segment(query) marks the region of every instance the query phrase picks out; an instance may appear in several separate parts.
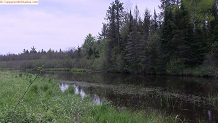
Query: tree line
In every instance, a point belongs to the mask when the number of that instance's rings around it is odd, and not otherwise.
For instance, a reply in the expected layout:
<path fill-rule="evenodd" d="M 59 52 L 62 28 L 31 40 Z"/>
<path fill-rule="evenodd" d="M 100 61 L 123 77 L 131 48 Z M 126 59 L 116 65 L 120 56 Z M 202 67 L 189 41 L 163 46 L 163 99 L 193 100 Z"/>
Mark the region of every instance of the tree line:
<path fill-rule="evenodd" d="M 18 54 L 14 54 L 0 55 L 0 68 L 4 68 L 23 69 L 34 69 L 38 67 L 53 68 L 71 68 L 73 67 L 72 63 L 72 59 L 74 59 L 78 57 L 78 50 L 74 48 L 66 51 L 62 51 L 61 48 L 59 51 L 55 51 L 51 49 L 50 49 L 47 51 L 44 50 L 36 51 L 36 48 L 33 46 L 30 50 L 24 49 L 22 53 Z"/>
<path fill-rule="evenodd" d="M 212 0 L 161 0 L 161 5 L 158 7 L 162 10 L 159 14 L 154 10 L 152 13 L 147 9 L 141 14 L 137 6 L 132 10 L 126 11 L 124 9 L 124 4 L 119 0 L 114 0 L 107 9 L 106 14 L 105 21 L 103 24 L 102 29 L 98 36 L 94 36 L 88 34 L 82 46 L 74 50 L 71 53 L 67 52 L 53 52 L 55 59 L 67 59 L 70 63 L 70 67 L 84 68 L 88 69 L 99 70 L 114 72 L 142 73 L 151 74 L 163 74 L 167 73 L 174 74 L 182 74 L 194 70 L 208 71 L 211 72 L 216 73 L 218 70 L 214 69 L 218 66 L 218 1 Z M 15 56 L 18 60 L 22 60 L 28 58 L 28 60 L 34 59 L 33 57 L 33 51 L 28 53 L 23 53 Z M 38 56 L 36 59 L 44 59 L 41 51 Z M 43 54 L 49 61 L 50 57 L 48 52 Z M 2 62 L 3 55 L 0 59 Z"/>
<path fill-rule="evenodd" d="M 160 4 L 161 13 L 157 14 L 155 10 L 152 14 L 149 10 L 145 10 L 142 17 L 140 16 L 140 12 L 137 6 L 132 10 L 128 11 L 124 11 L 124 4 L 118 0 L 116 0 L 111 3 L 107 11 L 106 17 L 106 21 L 103 25 L 101 33 L 97 37 L 93 37 L 89 34 L 86 38 L 86 40 L 81 48 L 86 54 L 87 58 L 96 53 L 102 53 L 96 57 L 92 57 L 93 61 L 100 60 L 104 70 L 119 72 L 142 73 L 156 74 L 161 73 L 182 74 L 191 70 L 199 70 L 203 71 L 216 72 L 218 47 L 218 1 L 210 0 L 161 0 L 161 6 Z"/>

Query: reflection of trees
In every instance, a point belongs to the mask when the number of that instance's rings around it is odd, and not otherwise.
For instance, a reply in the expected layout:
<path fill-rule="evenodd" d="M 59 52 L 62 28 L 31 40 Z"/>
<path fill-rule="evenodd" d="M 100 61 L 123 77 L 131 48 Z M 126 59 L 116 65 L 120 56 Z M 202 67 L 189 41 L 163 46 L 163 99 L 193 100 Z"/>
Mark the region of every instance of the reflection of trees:
<path fill-rule="evenodd" d="M 166 88 L 168 91 L 175 92 L 182 92 L 188 94 L 192 94 L 200 96 L 208 96 L 208 94 L 212 92 L 213 93 L 218 93 L 218 87 L 215 81 L 215 79 L 208 79 L 192 77 L 168 77 L 166 83 Z"/>
<path fill-rule="evenodd" d="M 180 114 L 186 117 L 186 113 L 192 117 L 196 114 L 205 117 L 205 107 L 209 105 L 206 95 L 210 92 L 214 93 L 218 91 L 217 87 L 214 80 L 200 78 L 188 77 L 177 77 L 147 76 L 137 75 L 115 74 L 111 74 L 89 73 L 85 73 L 81 74 L 69 74 L 69 80 L 76 80 L 76 84 L 83 83 L 81 86 L 77 86 L 77 90 L 79 95 L 83 91 L 90 95 L 91 95 L 93 102 L 100 105 L 102 101 L 102 97 L 108 100 L 114 105 L 118 107 L 126 107 L 130 108 L 134 110 L 152 108 L 150 109 L 164 110 L 178 114 Z M 204 95 L 206 97 L 200 97 Z M 214 111 L 212 110 L 212 111 L 214 115 Z"/>
<path fill-rule="evenodd" d="M 69 87 L 69 85 L 64 83 L 59 83 L 59 86 L 62 92 L 65 92 Z"/>
<path fill-rule="evenodd" d="M 164 76 L 149 76 L 139 75 L 119 74 L 112 74 L 96 73 L 92 73 L 72 74 L 70 73 L 68 74 L 65 73 L 59 76 L 65 76 L 65 79 L 69 80 L 78 81 L 82 81 L 92 83 L 116 85 L 126 84 L 141 87 L 158 88 L 162 88 L 168 91 L 172 92 L 176 92 L 189 94 L 204 95 L 208 95 L 209 91 L 213 93 L 218 93 L 218 87 L 216 83 L 217 83 L 215 79 L 208 79 L 192 77 L 182 77 L 172 76 L 168 77 Z"/>

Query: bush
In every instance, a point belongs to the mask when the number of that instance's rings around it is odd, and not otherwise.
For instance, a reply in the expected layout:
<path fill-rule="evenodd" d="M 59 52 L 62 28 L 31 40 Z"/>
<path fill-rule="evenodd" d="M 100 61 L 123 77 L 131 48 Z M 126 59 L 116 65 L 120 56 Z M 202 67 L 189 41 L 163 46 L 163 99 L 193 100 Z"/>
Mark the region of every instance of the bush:
<path fill-rule="evenodd" d="M 167 66 L 167 73 L 175 75 L 178 74 L 183 74 L 184 68 L 185 70 L 185 65 L 184 64 L 181 60 L 177 59 L 172 59 L 174 60 L 171 60 L 169 64 Z"/>

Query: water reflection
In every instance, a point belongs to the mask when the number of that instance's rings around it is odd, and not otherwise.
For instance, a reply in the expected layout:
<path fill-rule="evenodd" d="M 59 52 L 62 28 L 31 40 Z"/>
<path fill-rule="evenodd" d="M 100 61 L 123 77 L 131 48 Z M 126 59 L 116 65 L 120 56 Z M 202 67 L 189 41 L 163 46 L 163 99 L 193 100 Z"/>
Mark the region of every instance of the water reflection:
<path fill-rule="evenodd" d="M 74 87 L 75 93 L 77 96 L 79 94 L 79 90 L 77 86 L 76 85 L 72 86 Z"/>
<path fill-rule="evenodd" d="M 204 96 L 208 96 L 208 94 L 214 93 L 218 93 L 218 80 L 210 78 L 210 79 L 201 78 L 189 77 L 177 77 L 157 76 L 151 76 L 135 75 L 115 74 L 94 73 L 73 74 L 71 73 L 53 73 L 58 79 L 70 81 L 78 81 L 82 82 L 83 81 L 91 83 L 110 84 L 116 84 L 114 85 L 121 84 L 125 84 L 137 86 L 152 87 L 160 87 L 168 91 L 175 92 L 181 92 L 187 94 L 191 94 Z"/>
<path fill-rule="evenodd" d="M 80 95 L 82 99 L 86 96 L 86 94 L 81 87 L 76 85 L 71 85 L 74 87 L 75 93 L 76 95 Z"/>
<path fill-rule="evenodd" d="M 68 86 L 72 86 L 74 89 L 74 94 L 79 95 L 81 95 L 79 96 L 83 99 L 86 95 L 86 94 L 82 88 L 83 87 L 74 84 L 60 83 L 59 82 L 59 86 L 62 92 L 64 92 L 70 87 Z M 103 103 L 104 99 L 101 99 L 97 94 L 93 94 L 93 96 L 91 96 L 93 100 L 93 102 L 97 105 L 101 105 Z"/>
<path fill-rule="evenodd" d="M 74 88 L 75 94 L 79 94 L 82 98 L 89 94 L 95 104 L 101 105 L 105 98 L 107 100 L 111 102 L 111 104 L 117 107 L 125 107 L 130 108 L 134 110 L 140 110 L 150 108 L 162 111 L 166 111 L 170 114 L 174 114 L 179 116 L 179 118 L 188 120 L 188 122 L 196 122 L 200 119 L 210 123 L 218 122 L 218 110 L 217 105 L 215 108 L 213 103 L 218 104 L 218 79 L 210 79 L 190 77 L 181 77 L 153 76 L 132 75 L 114 74 L 88 73 L 79 74 L 65 73 L 53 73 L 57 78 L 64 81 L 77 82 L 83 83 L 80 87 L 79 84 L 68 84 L 64 83 L 60 84 L 60 88 L 62 92 L 69 88 L 70 85 Z M 209 97 L 213 102 L 209 103 L 207 102 Z M 84 81 L 87 83 L 90 85 L 84 85 Z"/>
<path fill-rule="evenodd" d="M 61 83 L 60 82 L 59 86 L 62 92 L 64 92 L 69 88 L 69 84 Z"/>
<path fill-rule="evenodd" d="M 101 105 L 103 101 L 97 94 L 94 94 L 93 97 L 93 102 L 98 105 Z"/>

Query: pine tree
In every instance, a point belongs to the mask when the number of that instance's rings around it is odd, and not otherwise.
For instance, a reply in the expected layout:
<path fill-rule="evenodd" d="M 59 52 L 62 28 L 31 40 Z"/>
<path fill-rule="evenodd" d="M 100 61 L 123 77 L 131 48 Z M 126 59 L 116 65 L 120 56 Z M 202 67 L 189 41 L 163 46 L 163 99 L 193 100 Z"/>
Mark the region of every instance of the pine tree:
<path fill-rule="evenodd" d="M 30 53 L 37 53 L 36 48 L 33 46 L 31 49 Z"/>
<path fill-rule="evenodd" d="M 115 1 L 111 3 L 111 5 L 107 11 L 107 18 L 105 18 L 109 21 L 108 26 L 108 37 L 112 44 L 112 47 L 116 47 L 115 46 L 119 47 L 120 45 L 120 33 L 121 23 L 122 23 L 121 21 L 123 17 L 123 2 L 122 4 L 119 0 L 115 0 Z"/>
<path fill-rule="evenodd" d="M 94 46 L 95 38 L 90 34 L 88 34 L 83 45 L 82 44 L 82 49 L 84 56 L 85 56 L 89 59 L 93 54 L 94 52 L 93 49 L 94 51 Z"/>
<path fill-rule="evenodd" d="M 167 63 L 168 63 L 173 52 L 172 53 L 172 49 L 174 49 L 174 46 L 173 48 L 170 42 L 172 38 L 173 22 L 172 7 L 169 0 L 163 1 L 165 0 L 162 0 L 162 4 L 161 6 L 163 7 L 164 13 L 163 12 L 164 19 L 161 32 L 162 33 L 161 36 L 161 55 L 159 61 L 158 59 L 158 63 L 160 67 L 162 70 L 159 71 L 164 72 L 165 72 L 165 70 Z"/>
<path fill-rule="evenodd" d="M 159 27 L 158 23 L 158 19 L 157 21 L 158 17 L 156 13 L 156 10 L 154 10 L 153 19 L 152 17 L 151 24 L 151 33 L 155 33 L 153 32 L 157 31 L 158 27 Z"/>
<path fill-rule="evenodd" d="M 130 14 L 129 21 L 130 21 L 129 26 L 129 33 L 127 41 L 125 46 L 124 53 L 124 58 L 126 65 L 126 70 L 129 72 L 139 73 L 143 71 L 144 67 L 144 48 L 143 31 L 143 25 L 138 15 L 139 15 L 137 7 L 136 7 L 135 11 L 135 15 L 134 19 L 133 17 L 130 10 Z"/>
<path fill-rule="evenodd" d="M 192 30 L 191 26 L 189 22 L 190 17 L 189 17 L 188 13 L 184 8 L 182 4 L 181 6 L 177 6 L 174 11 L 173 22 L 173 28 L 171 44 L 174 49 L 172 50 L 171 59 L 176 59 L 180 61 L 180 65 L 182 64 L 186 66 L 190 66 L 192 65 L 191 63 L 193 58 L 193 54 L 191 51 L 191 45 L 192 41 L 191 40 L 192 34 Z"/>
<path fill-rule="evenodd" d="M 124 57 L 126 61 L 126 66 L 127 71 L 132 72 L 141 72 L 143 71 L 142 67 L 143 69 L 143 58 L 144 60 L 143 54 L 144 56 L 142 49 L 143 49 L 142 45 L 141 41 L 142 43 L 142 37 L 140 33 L 141 32 L 139 32 L 135 30 L 133 30 L 129 35 L 126 46 L 125 51 L 125 57 Z"/>
<path fill-rule="evenodd" d="M 149 11 L 150 10 L 146 9 L 144 15 L 143 28 L 143 30 L 144 40 L 147 41 L 150 31 L 150 23 L 151 25 L 150 18 L 151 16 Z"/>
<path fill-rule="evenodd" d="M 115 1 L 111 3 L 111 5 L 108 10 L 107 13 L 107 17 L 106 19 L 108 20 L 107 41 L 108 39 L 107 45 L 107 49 L 108 49 L 106 53 L 107 63 L 109 66 L 107 67 L 115 66 L 113 65 L 117 63 L 116 62 L 117 56 L 121 53 L 121 49 L 120 46 L 123 45 L 121 41 L 120 36 L 120 31 L 123 15 L 123 2 L 122 4 L 119 0 L 115 0 Z"/>
<path fill-rule="evenodd" d="M 123 6 L 123 2 L 122 4 L 119 0 L 115 0 L 114 5 L 115 5 L 116 17 L 116 26 L 117 40 L 117 44 L 119 48 L 120 46 L 120 31 L 121 23 L 123 22 L 121 22 L 123 15 L 123 11 L 124 7 Z"/>

